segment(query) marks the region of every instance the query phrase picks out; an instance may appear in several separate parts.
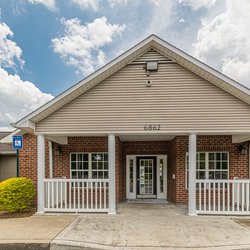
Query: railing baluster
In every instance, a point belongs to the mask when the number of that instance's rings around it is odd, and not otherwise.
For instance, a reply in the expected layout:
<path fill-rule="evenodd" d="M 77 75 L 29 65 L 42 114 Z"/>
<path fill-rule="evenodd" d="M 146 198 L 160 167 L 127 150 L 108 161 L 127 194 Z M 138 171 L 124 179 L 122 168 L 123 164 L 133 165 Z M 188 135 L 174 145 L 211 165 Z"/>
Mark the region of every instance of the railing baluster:
<path fill-rule="evenodd" d="M 81 209 L 84 209 L 84 205 L 85 199 L 84 201 L 85 194 L 84 196 L 85 188 L 85 183 L 86 182 L 82 181 L 82 204 Z"/>
<path fill-rule="evenodd" d="M 246 185 L 246 211 L 249 212 L 249 181 Z"/>
<path fill-rule="evenodd" d="M 86 199 L 87 204 L 85 205 L 87 205 L 87 209 L 89 209 L 89 183 L 87 180 L 86 184 L 87 182 L 86 196 L 87 194 L 87 201 Z"/>
<path fill-rule="evenodd" d="M 245 205 L 245 184 L 243 181 L 241 184 L 241 196 L 242 194 L 241 201 L 241 210 L 244 211 Z"/>
<path fill-rule="evenodd" d="M 106 209 L 106 187 L 107 183 L 105 181 L 104 183 L 104 209 Z"/>
<path fill-rule="evenodd" d="M 204 204 L 204 211 L 208 210 L 206 208 L 206 181 L 204 181 L 203 190 L 204 202 L 203 206 Z"/>
<path fill-rule="evenodd" d="M 93 209 L 93 182 L 91 181 L 90 185 L 91 183 L 91 209 Z"/>
<path fill-rule="evenodd" d="M 76 182 L 74 180 L 73 182 L 73 207 L 75 210 L 76 206 L 76 190 L 75 186 Z"/>
<path fill-rule="evenodd" d="M 216 209 L 216 191 L 215 182 L 213 182 L 213 211 L 217 210 Z"/>
<path fill-rule="evenodd" d="M 77 185 L 77 209 L 81 208 L 80 207 L 80 183 L 78 180 Z"/>
<path fill-rule="evenodd" d="M 58 182 L 60 183 L 59 187 L 60 185 L 60 208 L 62 208 L 62 181 Z"/>
<path fill-rule="evenodd" d="M 202 207 L 201 209 L 201 181 L 199 181 L 198 185 L 199 183 L 199 209 L 201 212 Z"/>
<path fill-rule="evenodd" d="M 71 193 L 72 185 L 72 180 L 70 180 L 69 183 L 69 209 L 71 209 L 72 205 Z"/>
<path fill-rule="evenodd" d="M 240 188 L 238 180 L 237 182 L 237 213 L 239 211 L 240 197 Z"/>
<path fill-rule="evenodd" d="M 52 182 L 52 190 L 51 194 L 52 198 L 52 207 L 54 210 L 54 182 Z"/>
<path fill-rule="evenodd" d="M 222 190 L 223 194 L 222 192 L 223 197 L 222 202 L 223 202 L 222 207 L 224 213 L 225 211 L 225 183 L 223 180 L 222 186 Z"/>
<path fill-rule="evenodd" d="M 218 203 L 217 201 L 218 205 L 218 211 L 222 210 L 220 208 L 220 183 L 218 182 L 217 181 L 218 185 L 217 191 L 218 195 L 217 193 L 218 199 Z"/>
<path fill-rule="evenodd" d="M 47 206 L 50 210 L 50 181 L 47 182 L 47 188 L 48 186 L 47 191 Z"/>
<path fill-rule="evenodd" d="M 102 182 L 100 182 L 100 186 L 99 193 L 100 197 L 99 195 L 99 208 L 102 209 Z"/>
<path fill-rule="evenodd" d="M 233 182 L 232 185 L 232 210 L 235 211 L 235 182 Z"/>
<path fill-rule="evenodd" d="M 56 207 L 58 210 L 58 198 L 59 200 L 58 195 L 58 182 L 56 182 Z"/>
<path fill-rule="evenodd" d="M 209 211 L 211 211 L 211 182 L 209 182 L 208 185 L 208 201 L 209 205 L 208 203 L 209 208 L 208 206 Z"/>
<path fill-rule="evenodd" d="M 97 188 L 97 181 L 95 181 L 95 209 L 97 209 L 97 191 L 98 193 Z"/>
<path fill-rule="evenodd" d="M 67 209 L 68 207 L 67 194 L 67 190 L 68 190 L 67 186 L 67 182 L 65 179 L 64 184 L 64 189 L 65 195 L 64 208 Z"/>
<path fill-rule="evenodd" d="M 231 186 L 229 181 L 227 184 L 227 210 L 229 213 L 230 209 L 230 190 Z"/>

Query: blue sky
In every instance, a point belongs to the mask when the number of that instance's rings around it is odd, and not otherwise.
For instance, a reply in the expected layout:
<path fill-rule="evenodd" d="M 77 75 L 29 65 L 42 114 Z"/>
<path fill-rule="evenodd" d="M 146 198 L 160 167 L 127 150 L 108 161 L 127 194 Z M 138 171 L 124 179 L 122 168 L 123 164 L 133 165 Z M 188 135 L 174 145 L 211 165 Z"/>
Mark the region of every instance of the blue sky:
<path fill-rule="evenodd" d="M 152 33 L 157 35 L 194 56 L 249 87 L 250 71 L 250 43 L 249 18 L 250 4 L 248 0 L 241 0 L 241 5 L 232 0 L 70 0 L 66 1 L 58 0 L 0 0 L 1 15 L 0 34 L 0 130 L 6 130 L 10 128 L 9 123 L 14 122 L 80 80 Z"/>

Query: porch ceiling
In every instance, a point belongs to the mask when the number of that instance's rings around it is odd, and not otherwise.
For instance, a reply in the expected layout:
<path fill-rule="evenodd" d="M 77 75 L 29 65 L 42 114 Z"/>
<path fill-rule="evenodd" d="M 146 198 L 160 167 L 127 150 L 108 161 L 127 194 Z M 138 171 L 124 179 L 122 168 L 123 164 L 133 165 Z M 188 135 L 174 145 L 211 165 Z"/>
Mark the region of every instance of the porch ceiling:
<path fill-rule="evenodd" d="M 173 135 L 121 135 L 119 136 L 121 141 L 169 141 L 173 139 L 174 139 L 175 136 Z"/>

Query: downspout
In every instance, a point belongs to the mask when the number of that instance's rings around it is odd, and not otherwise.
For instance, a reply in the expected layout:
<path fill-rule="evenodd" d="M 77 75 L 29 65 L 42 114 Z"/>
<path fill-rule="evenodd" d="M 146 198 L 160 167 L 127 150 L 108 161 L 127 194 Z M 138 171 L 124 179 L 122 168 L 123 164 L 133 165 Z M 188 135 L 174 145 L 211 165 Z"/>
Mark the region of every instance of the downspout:
<path fill-rule="evenodd" d="M 49 178 L 53 178 L 53 146 L 52 141 L 48 141 L 49 149 Z"/>

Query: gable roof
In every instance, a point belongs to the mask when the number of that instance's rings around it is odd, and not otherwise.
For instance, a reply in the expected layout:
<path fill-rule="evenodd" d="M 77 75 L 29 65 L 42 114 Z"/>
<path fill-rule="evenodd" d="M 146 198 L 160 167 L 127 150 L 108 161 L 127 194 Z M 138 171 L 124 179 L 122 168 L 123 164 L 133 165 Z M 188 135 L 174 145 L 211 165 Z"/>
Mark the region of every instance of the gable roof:
<path fill-rule="evenodd" d="M 12 146 L 6 143 L 4 143 L 0 142 L 0 155 L 3 154 L 15 154 L 16 152 L 17 151 L 13 149 Z M 0 132 L 0 141 L 4 138 L 8 136 L 8 135 L 12 133 L 10 132 Z"/>
<path fill-rule="evenodd" d="M 113 74 L 143 54 L 149 49 L 154 48 L 171 60 L 172 60 L 206 80 L 210 82 L 246 103 L 250 105 L 250 89 L 244 86 L 230 78 L 224 75 L 212 68 L 179 49 L 158 37 L 154 35 L 152 35 L 147 38 L 130 49 L 92 74 L 82 80 L 53 99 L 12 125 L 17 128 L 27 128 L 34 129 L 34 123 L 38 122 L 58 109 L 96 85 L 97 84 Z"/>

